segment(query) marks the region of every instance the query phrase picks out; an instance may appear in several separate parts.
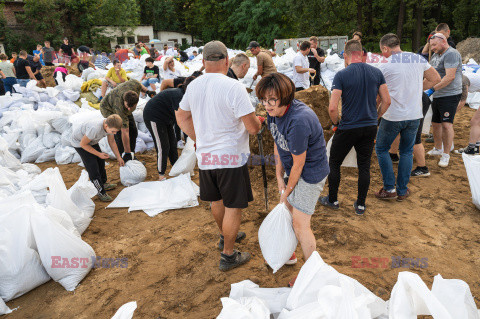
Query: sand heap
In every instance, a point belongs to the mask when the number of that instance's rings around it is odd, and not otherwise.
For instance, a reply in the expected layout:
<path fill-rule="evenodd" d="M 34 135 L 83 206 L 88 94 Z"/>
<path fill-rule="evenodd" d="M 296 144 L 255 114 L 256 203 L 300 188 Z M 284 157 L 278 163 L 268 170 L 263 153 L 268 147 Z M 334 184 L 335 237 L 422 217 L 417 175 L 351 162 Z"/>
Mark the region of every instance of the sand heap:
<path fill-rule="evenodd" d="M 317 86 L 313 86 L 308 89 L 295 94 L 295 98 L 303 102 L 307 105 L 312 108 L 318 117 L 323 128 L 326 141 L 328 141 L 333 134 L 331 127 L 333 123 L 330 119 L 328 111 L 329 101 L 329 94 L 327 89 L 319 85 Z M 269 131 L 266 128 L 263 134 L 263 143 L 264 155 L 269 155 L 274 153 L 274 141 Z M 259 154 L 258 140 L 256 136 L 250 136 L 250 150 L 252 154 Z M 262 104 L 258 104 L 256 108 L 256 114 L 266 118 L 267 115 L 264 107 Z"/>
<path fill-rule="evenodd" d="M 49 87 L 55 87 L 56 85 L 53 76 L 54 71 L 57 66 L 43 66 L 40 72 L 45 79 L 48 88 Z M 67 70 L 68 70 L 69 74 L 73 74 L 80 77 L 82 75 L 81 74 L 78 69 L 77 64 L 73 64 L 70 66 L 66 66 Z"/>
<path fill-rule="evenodd" d="M 472 58 L 473 59 L 478 63 L 480 63 L 480 38 L 475 38 L 471 37 L 473 38 L 468 38 L 464 40 L 457 44 L 457 49 L 460 53 L 462 57 L 463 63 L 468 63 L 468 60 Z"/>

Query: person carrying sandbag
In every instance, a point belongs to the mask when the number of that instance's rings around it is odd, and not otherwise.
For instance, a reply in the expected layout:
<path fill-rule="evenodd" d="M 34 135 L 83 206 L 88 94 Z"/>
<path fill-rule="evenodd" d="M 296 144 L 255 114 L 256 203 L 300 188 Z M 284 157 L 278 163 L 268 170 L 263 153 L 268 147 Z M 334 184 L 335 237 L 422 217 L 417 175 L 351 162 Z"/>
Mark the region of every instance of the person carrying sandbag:
<path fill-rule="evenodd" d="M 167 157 L 173 167 L 178 158 L 177 145 L 177 140 L 173 125 L 176 124 L 175 113 L 179 108 L 179 104 L 183 97 L 188 84 L 196 78 L 195 76 L 189 76 L 179 88 L 172 88 L 163 91 L 147 102 L 143 114 L 145 124 L 150 133 L 153 138 L 154 143 L 157 154 L 157 167 L 160 181 L 165 180 L 165 172 L 167 165 Z"/>
<path fill-rule="evenodd" d="M 113 114 L 116 114 L 120 116 L 122 120 L 122 127 L 115 135 L 115 140 L 119 151 L 122 155 L 122 159 L 126 162 L 134 158 L 134 152 L 136 145 L 136 141 L 138 133 L 134 118 L 132 114 L 135 110 L 139 100 L 139 93 L 142 92 L 146 93 L 152 98 L 156 92 L 150 91 L 137 80 L 130 80 L 119 85 L 110 92 L 100 103 L 100 110 L 102 115 L 106 118 Z"/>
<path fill-rule="evenodd" d="M 107 176 L 105 168 L 105 159 L 109 159 L 109 155 L 101 150 L 98 144 L 101 139 L 106 136 L 109 144 L 117 159 L 121 167 L 125 164 L 121 157 L 114 139 L 114 134 L 120 131 L 122 127 L 122 118 L 118 115 L 114 114 L 107 117 L 107 119 L 99 118 L 92 119 L 78 125 L 74 125 L 71 139 L 71 143 L 80 156 L 91 181 L 97 189 L 98 193 L 98 198 L 102 201 L 109 202 L 113 199 L 105 192 L 115 188 L 116 184 L 107 183 Z"/>
<path fill-rule="evenodd" d="M 316 249 L 316 241 L 310 225 L 311 217 L 314 212 L 316 204 L 325 184 L 326 178 L 329 173 L 329 167 L 323 130 L 318 118 L 312 109 L 299 100 L 294 99 L 295 85 L 288 77 L 280 73 L 273 73 L 261 79 L 256 88 L 256 95 L 264 106 L 267 112 L 267 124 L 275 142 L 274 151 L 276 162 L 276 174 L 281 203 L 285 204 L 292 215 L 292 221 L 295 234 L 301 245 L 305 261 Z M 287 177 L 283 178 L 285 172 Z M 294 284 L 294 279 L 290 284 Z"/>

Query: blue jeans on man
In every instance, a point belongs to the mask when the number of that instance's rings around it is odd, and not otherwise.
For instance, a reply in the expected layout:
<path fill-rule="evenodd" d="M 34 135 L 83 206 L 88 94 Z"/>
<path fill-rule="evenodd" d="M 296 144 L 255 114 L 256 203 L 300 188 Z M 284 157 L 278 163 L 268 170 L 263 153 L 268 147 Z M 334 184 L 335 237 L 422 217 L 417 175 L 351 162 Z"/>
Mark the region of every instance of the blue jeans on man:
<path fill-rule="evenodd" d="M 407 193 L 407 188 L 413 164 L 413 148 L 420 119 L 414 120 L 399 121 L 395 122 L 386 120 L 382 118 L 379 127 L 376 139 L 375 149 L 377 156 L 383 179 L 383 188 L 387 191 L 394 190 L 396 185 L 397 195 L 402 196 Z M 397 180 L 395 186 L 395 176 L 392 161 L 389 154 L 389 150 L 394 140 L 400 133 L 400 139 L 399 152 L 400 158 L 398 168 Z"/>
<path fill-rule="evenodd" d="M 22 87 L 26 87 L 28 82 L 31 80 L 29 79 L 17 79 L 17 84 L 18 84 Z"/>
<path fill-rule="evenodd" d="M 14 77 L 7 77 L 3 80 L 4 88 L 5 86 L 5 91 L 12 93 L 13 87 L 13 85 L 17 83 L 17 79 Z"/>

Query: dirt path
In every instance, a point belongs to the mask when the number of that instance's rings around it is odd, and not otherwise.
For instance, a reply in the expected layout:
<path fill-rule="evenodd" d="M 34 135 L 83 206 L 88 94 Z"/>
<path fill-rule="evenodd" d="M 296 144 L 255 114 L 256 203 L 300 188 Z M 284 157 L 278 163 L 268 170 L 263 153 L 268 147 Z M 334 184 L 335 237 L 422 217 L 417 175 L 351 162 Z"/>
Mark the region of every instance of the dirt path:
<path fill-rule="evenodd" d="M 20 309 L 3 318 L 110 318 L 120 306 L 129 301 L 137 301 L 138 305 L 134 318 L 215 318 L 221 310 L 220 298 L 229 295 L 230 284 L 249 279 L 264 287 L 284 287 L 303 265 L 303 259 L 293 267 L 283 267 L 275 275 L 264 265 L 257 238 L 258 229 L 264 216 L 263 187 L 260 167 L 253 167 L 251 171 L 255 200 L 244 214 L 242 228 L 249 237 L 238 247 L 253 254 L 253 259 L 243 267 L 222 274 L 218 269 L 219 253 L 216 248 L 218 232 L 207 203 L 201 202 L 199 207 L 166 212 L 152 218 L 141 212 L 127 213 L 126 209 L 104 209 L 105 205 L 97 201 L 95 216 L 82 238 L 94 248 L 97 256 L 115 258 L 128 257 L 128 268 L 94 268 L 74 292 L 67 292 L 57 283 L 51 281 L 6 304 Z M 470 190 L 461 156 L 452 156 L 450 168 L 442 169 L 437 166 L 438 158 L 426 158 L 432 174 L 429 178 L 412 179 L 410 185 L 413 195 L 403 203 L 377 201 L 372 193 L 381 187 L 381 177 L 376 158 L 372 160 L 372 181 L 367 203 L 368 212 L 362 217 L 354 216 L 352 205 L 356 195 L 356 169 L 344 169 L 339 198 L 342 207 L 338 212 L 318 207 L 312 220 L 318 250 L 323 259 L 339 271 L 356 279 L 383 299 L 388 299 L 399 272 L 407 268 L 384 268 L 352 268 L 352 255 L 367 258 L 401 256 L 407 258 L 428 258 L 428 267 L 408 270 L 419 274 L 430 288 L 434 277 L 438 272 L 445 278 L 455 278 L 467 281 L 479 307 L 480 283 L 480 239 L 480 211 L 472 205 Z M 456 121 L 457 129 L 455 143 L 457 147 L 465 145 L 468 139 L 469 121 L 474 111 L 467 108 L 460 113 Z M 72 164 L 59 166 L 67 186 L 71 186 L 80 175 L 81 167 Z M 154 153 L 139 156 L 147 162 L 149 181 L 155 178 Z M 269 184 L 270 208 L 277 204 L 276 183 L 273 179 Z M 111 162 L 107 170 L 112 181 L 119 182 L 117 163 Z M 275 169 L 269 166 L 268 175 L 273 178 Z M 42 169 L 54 166 L 54 162 L 41 165 Z M 297 248 L 297 255 L 301 258 L 301 249 Z M 198 183 L 198 173 L 193 180 Z M 431 149 L 432 145 L 427 143 L 426 148 Z M 112 195 L 118 194 L 119 188 Z"/>

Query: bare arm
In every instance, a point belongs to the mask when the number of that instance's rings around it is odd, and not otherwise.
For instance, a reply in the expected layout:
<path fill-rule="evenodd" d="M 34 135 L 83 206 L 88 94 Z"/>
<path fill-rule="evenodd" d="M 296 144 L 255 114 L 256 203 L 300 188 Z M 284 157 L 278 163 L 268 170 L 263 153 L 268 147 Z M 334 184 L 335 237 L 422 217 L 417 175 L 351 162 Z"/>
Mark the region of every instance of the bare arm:
<path fill-rule="evenodd" d="M 163 67 L 164 71 L 166 71 L 168 67 L 168 65 L 171 59 L 172 61 L 173 57 L 169 57 L 164 60 L 164 64 Z"/>
<path fill-rule="evenodd" d="M 319 56 L 317 51 L 316 49 L 312 49 L 311 51 L 316 59 L 321 63 L 323 63 L 325 61 L 325 57 Z"/>
<path fill-rule="evenodd" d="M 330 119 L 332 120 L 333 124 L 338 125 L 339 121 L 339 116 L 338 105 L 340 101 L 341 97 L 342 91 L 337 89 L 333 89 L 330 99 L 329 107 L 329 111 Z"/>
<path fill-rule="evenodd" d="M 31 68 L 30 66 L 26 66 L 25 68 L 26 70 L 29 75 L 30 79 L 35 80 L 35 76 L 33 72 L 32 73 Z"/>
<path fill-rule="evenodd" d="M 190 111 L 185 111 L 180 108 L 175 112 L 175 113 L 178 126 L 180 127 L 182 131 L 190 137 L 194 141 L 196 141 L 195 129 L 194 128 L 192 116 Z"/>
<path fill-rule="evenodd" d="M 447 86 L 455 79 L 456 68 L 448 68 L 444 70 L 446 70 L 446 74 L 441 80 L 438 84 L 434 85 L 433 87 L 435 90 L 436 91 L 446 87 Z"/>
<path fill-rule="evenodd" d="M 427 39 L 427 42 L 423 48 L 422 50 L 422 54 L 429 54 L 430 45 Z"/>
<path fill-rule="evenodd" d="M 86 151 L 98 157 L 103 158 L 103 159 L 108 158 L 108 154 L 103 153 L 99 152 L 96 150 L 89 144 L 91 140 L 90 140 L 85 134 L 80 142 L 81 149 L 82 148 Z M 106 158 L 105 156 L 106 154 Z M 118 150 L 117 151 L 118 153 Z"/>
<path fill-rule="evenodd" d="M 311 68 L 303 68 L 299 66 L 295 66 L 295 68 L 296 72 L 302 74 L 302 73 L 311 72 L 311 73 L 315 72 L 315 70 Z"/>
<path fill-rule="evenodd" d="M 0 70 L 0 74 L 3 80 L 4 79 L 6 78 L 6 77 L 4 73 L 2 73 L 4 72 Z"/>
<path fill-rule="evenodd" d="M 254 112 L 251 113 L 241 117 L 243 123 L 249 134 L 254 135 L 258 134 L 260 132 L 261 128 L 261 123 L 259 119 L 257 117 Z"/>
<path fill-rule="evenodd" d="M 391 103 L 391 98 L 389 94 L 387 85 L 386 84 L 382 84 L 379 89 L 379 95 L 381 100 L 381 104 L 378 113 L 378 117 L 380 118 L 388 109 Z"/>
<path fill-rule="evenodd" d="M 441 81 L 441 78 L 435 68 L 431 67 L 429 69 L 424 72 L 424 79 L 423 86 L 423 90 L 427 90 L 433 87 Z"/>

